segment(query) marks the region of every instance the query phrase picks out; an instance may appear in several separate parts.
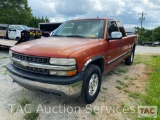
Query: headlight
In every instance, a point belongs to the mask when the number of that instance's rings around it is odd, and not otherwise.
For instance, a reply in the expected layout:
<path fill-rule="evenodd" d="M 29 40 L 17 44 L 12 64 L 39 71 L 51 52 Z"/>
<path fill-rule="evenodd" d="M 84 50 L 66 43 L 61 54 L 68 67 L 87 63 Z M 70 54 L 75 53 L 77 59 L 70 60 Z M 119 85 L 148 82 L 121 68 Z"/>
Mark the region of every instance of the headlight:
<path fill-rule="evenodd" d="M 50 62 L 49 60 L 50 64 L 59 65 L 76 65 L 76 60 L 72 58 L 50 58 Z"/>
<path fill-rule="evenodd" d="M 9 57 L 12 57 L 12 52 L 13 51 L 9 50 Z"/>

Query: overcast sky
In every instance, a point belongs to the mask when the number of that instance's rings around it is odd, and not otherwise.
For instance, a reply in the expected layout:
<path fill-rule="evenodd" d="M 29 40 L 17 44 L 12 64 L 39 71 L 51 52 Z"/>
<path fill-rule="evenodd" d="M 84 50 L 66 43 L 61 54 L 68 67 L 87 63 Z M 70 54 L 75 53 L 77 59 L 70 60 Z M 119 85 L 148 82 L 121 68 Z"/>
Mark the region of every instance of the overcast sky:
<path fill-rule="evenodd" d="M 143 12 L 146 13 L 145 18 L 143 25 L 145 28 L 150 29 L 160 26 L 160 0 L 28 0 L 29 5 L 32 9 L 33 15 L 41 17 L 42 16 L 46 16 L 50 18 L 51 22 L 62 22 L 69 19 L 82 18 L 87 18 L 87 17 L 91 18 L 99 16 L 99 17 L 112 18 L 120 20 L 126 25 L 140 26 L 139 16 L 138 14 Z"/>

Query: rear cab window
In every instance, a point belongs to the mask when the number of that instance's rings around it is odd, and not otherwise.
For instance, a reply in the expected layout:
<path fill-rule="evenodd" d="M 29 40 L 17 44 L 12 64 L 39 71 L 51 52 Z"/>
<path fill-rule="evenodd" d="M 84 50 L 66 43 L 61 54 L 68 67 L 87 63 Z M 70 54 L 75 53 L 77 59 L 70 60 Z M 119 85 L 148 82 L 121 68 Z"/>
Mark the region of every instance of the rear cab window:
<path fill-rule="evenodd" d="M 117 23 L 119 29 L 122 34 L 123 37 L 127 36 L 126 35 L 124 27 L 121 21 L 118 21 L 118 25 Z"/>

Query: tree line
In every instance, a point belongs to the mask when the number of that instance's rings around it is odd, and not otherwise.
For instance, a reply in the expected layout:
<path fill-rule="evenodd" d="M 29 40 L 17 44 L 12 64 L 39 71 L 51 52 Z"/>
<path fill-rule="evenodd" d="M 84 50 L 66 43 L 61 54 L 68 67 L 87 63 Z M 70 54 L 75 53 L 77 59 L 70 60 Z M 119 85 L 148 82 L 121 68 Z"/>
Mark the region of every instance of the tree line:
<path fill-rule="evenodd" d="M 43 17 L 37 17 L 33 16 L 31 7 L 28 6 L 28 0 L 0 0 L 0 23 L 3 24 L 19 24 L 26 25 L 30 27 L 34 27 L 36 28 L 38 27 L 38 23 L 48 22 L 50 21 L 49 18 L 45 17 L 41 16 Z"/>
<path fill-rule="evenodd" d="M 140 41 L 145 42 L 149 42 L 147 41 L 151 42 L 160 41 L 160 26 L 154 29 L 150 30 L 143 28 L 142 29 L 138 27 L 135 27 L 137 30 L 139 37 Z"/>

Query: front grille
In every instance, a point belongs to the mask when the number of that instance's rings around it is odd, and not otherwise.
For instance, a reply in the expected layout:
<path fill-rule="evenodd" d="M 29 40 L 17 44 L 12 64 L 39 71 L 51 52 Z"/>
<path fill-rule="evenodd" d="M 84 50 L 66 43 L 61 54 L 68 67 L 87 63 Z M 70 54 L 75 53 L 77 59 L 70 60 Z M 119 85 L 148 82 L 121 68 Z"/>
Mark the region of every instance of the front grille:
<path fill-rule="evenodd" d="M 16 53 L 12 53 L 12 57 L 17 59 L 29 62 L 43 64 L 48 64 L 49 62 L 49 58 L 41 57 L 32 56 L 24 55 Z M 46 69 L 32 67 L 26 66 L 24 66 L 20 64 L 13 62 L 13 65 L 18 68 L 26 71 L 35 73 L 44 74 L 48 74 L 48 70 Z"/>
<path fill-rule="evenodd" d="M 14 62 L 13 61 L 14 66 L 20 69 L 30 72 L 42 74 L 48 74 L 48 70 L 47 69 L 37 68 L 30 67 L 26 66 L 23 66 Z"/>
<path fill-rule="evenodd" d="M 25 55 L 14 53 L 13 52 L 12 57 L 15 58 L 26 61 L 31 62 L 37 63 L 48 64 L 49 62 L 49 58 L 42 57 L 38 57 Z"/>

